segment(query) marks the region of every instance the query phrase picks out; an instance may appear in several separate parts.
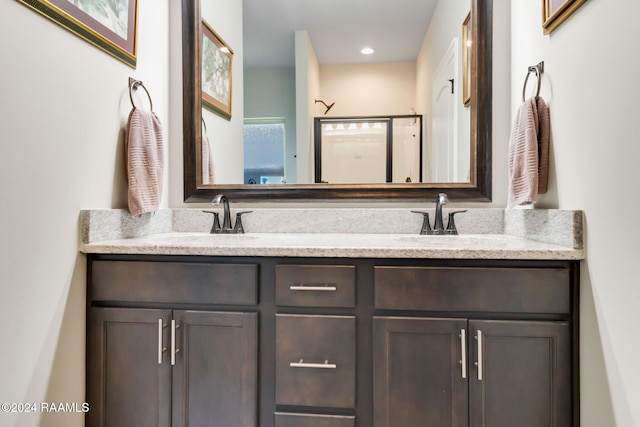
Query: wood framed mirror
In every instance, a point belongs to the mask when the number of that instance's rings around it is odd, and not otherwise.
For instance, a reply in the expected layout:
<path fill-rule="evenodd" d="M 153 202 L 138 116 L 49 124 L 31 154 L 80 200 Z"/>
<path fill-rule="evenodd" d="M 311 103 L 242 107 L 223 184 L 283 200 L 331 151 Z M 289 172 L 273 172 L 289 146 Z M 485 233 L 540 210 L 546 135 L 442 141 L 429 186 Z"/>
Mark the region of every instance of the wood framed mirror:
<path fill-rule="evenodd" d="M 317 183 L 303 184 L 202 184 L 202 139 L 201 54 L 202 24 L 200 0 L 182 0 L 182 53 L 183 87 L 183 185 L 185 202 L 210 202 L 216 194 L 223 193 L 232 200 L 241 201 L 422 201 L 434 198 L 441 192 L 446 192 L 451 200 L 478 201 L 491 201 L 492 77 L 492 18 L 493 0 L 471 0 L 471 35 L 473 42 L 470 46 L 471 51 L 470 84 L 470 163 L 469 182 L 431 183 L 334 184 Z"/>

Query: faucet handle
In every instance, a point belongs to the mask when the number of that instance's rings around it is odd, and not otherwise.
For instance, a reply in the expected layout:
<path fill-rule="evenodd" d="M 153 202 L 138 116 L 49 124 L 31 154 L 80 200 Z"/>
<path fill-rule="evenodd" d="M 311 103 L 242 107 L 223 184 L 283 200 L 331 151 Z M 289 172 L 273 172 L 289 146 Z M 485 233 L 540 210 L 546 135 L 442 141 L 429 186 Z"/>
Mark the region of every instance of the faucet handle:
<path fill-rule="evenodd" d="M 242 223 L 241 218 L 243 214 L 250 213 L 254 211 L 241 211 L 236 213 L 236 217 L 234 229 L 234 233 L 243 234 L 244 234 L 243 224 Z"/>
<path fill-rule="evenodd" d="M 416 211 L 410 211 L 413 213 L 422 214 L 423 216 L 423 221 L 420 232 L 420 235 L 424 235 L 429 234 L 432 230 L 430 225 L 429 214 L 428 212 Z"/>
<path fill-rule="evenodd" d="M 453 235 L 457 235 L 458 233 L 454 220 L 454 215 L 459 213 L 463 213 L 467 211 L 468 210 L 459 210 L 457 211 L 449 212 L 448 217 L 448 223 L 445 232 L 447 234 Z"/>
<path fill-rule="evenodd" d="M 211 211 L 203 210 L 203 212 L 213 214 L 214 218 L 214 220 L 210 233 L 211 234 L 219 233 L 221 231 L 221 227 L 219 217 L 219 213 L 214 211 Z"/>

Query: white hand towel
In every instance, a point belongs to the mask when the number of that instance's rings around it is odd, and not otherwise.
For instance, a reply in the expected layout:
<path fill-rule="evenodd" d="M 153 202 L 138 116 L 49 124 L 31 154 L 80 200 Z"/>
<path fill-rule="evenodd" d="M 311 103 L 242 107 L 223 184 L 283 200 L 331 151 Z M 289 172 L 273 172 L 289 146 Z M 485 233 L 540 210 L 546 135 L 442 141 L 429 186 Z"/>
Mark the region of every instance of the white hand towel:
<path fill-rule="evenodd" d="M 128 119 L 126 137 L 126 165 L 128 184 L 128 199 L 129 211 L 133 217 L 140 217 L 143 213 L 156 212 L 159 208 L 163 190 L 164 148 L 161 123 L 155 113 L 133 108 Z"/>
<path fill-rule="evenodd" d="M 549 110 L 544 100 L 540 97 L 527 99 L 520 107 L 519 106 L 511 134 L 508 153 L 508 164 L 509 186 L 507 208 L 535 203 L 538 195 L 546 193 L 548 177 L 550 128 Z"/>
<path fill-rule="evenodd" d="M 215 178 L 213 166 L 213 160 L 210 140 L 209 139 L 206 133 L 202 132 L 202 166 L 203 184 L 215 184 Z"/>

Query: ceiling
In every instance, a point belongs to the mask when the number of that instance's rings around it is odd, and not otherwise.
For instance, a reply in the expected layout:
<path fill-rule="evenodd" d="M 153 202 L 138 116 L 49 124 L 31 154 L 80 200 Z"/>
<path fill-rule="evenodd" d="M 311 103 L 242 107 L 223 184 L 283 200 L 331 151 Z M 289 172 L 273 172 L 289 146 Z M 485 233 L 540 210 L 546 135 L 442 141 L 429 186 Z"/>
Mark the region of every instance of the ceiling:
<path fill-rule="evenodd" d="M 244 66 L 249 68 L 294 66 L 294 32 L 303 29 L 308 32 L 320 64 L 325 65 L 376 62 L 415 61 L 419 52 L 437 0 L 243 0 Z M 367 46 L 374 48 L 376 53 L 367 56 L 359 53 L 362 48 Z"/>

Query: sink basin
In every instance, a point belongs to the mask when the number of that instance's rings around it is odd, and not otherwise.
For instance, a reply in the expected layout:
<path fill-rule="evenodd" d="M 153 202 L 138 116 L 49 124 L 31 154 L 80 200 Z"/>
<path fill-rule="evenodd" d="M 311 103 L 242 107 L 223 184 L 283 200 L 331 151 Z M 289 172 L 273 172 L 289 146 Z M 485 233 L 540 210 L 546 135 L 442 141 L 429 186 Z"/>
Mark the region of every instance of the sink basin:
<path fill-rule="evenodd" d="M 486 244 L 493 242 L 504 241 L 506 237 L 497 235 L 487 235 L 478 234 L 474 235 L 418 235 L 397 237 L 396 240 L 407 243 L 413 243 L 425 245 L 461 245 L 459 246 L 468 245 Z"/>
<path fill-rule="evenodd" d="M 174 234 L 160 235 L 156 236 L 158 240 L 161 240 L 165 243 L 173 244 L 177 243 L 190 244 L 214 244 L 218 242 L 227 244 L 233 242 L 242 242 L 255 240 L 259 238 L 255 235 L 241 234 L 220 234 L 198 233 L 178 233 Z"/>

